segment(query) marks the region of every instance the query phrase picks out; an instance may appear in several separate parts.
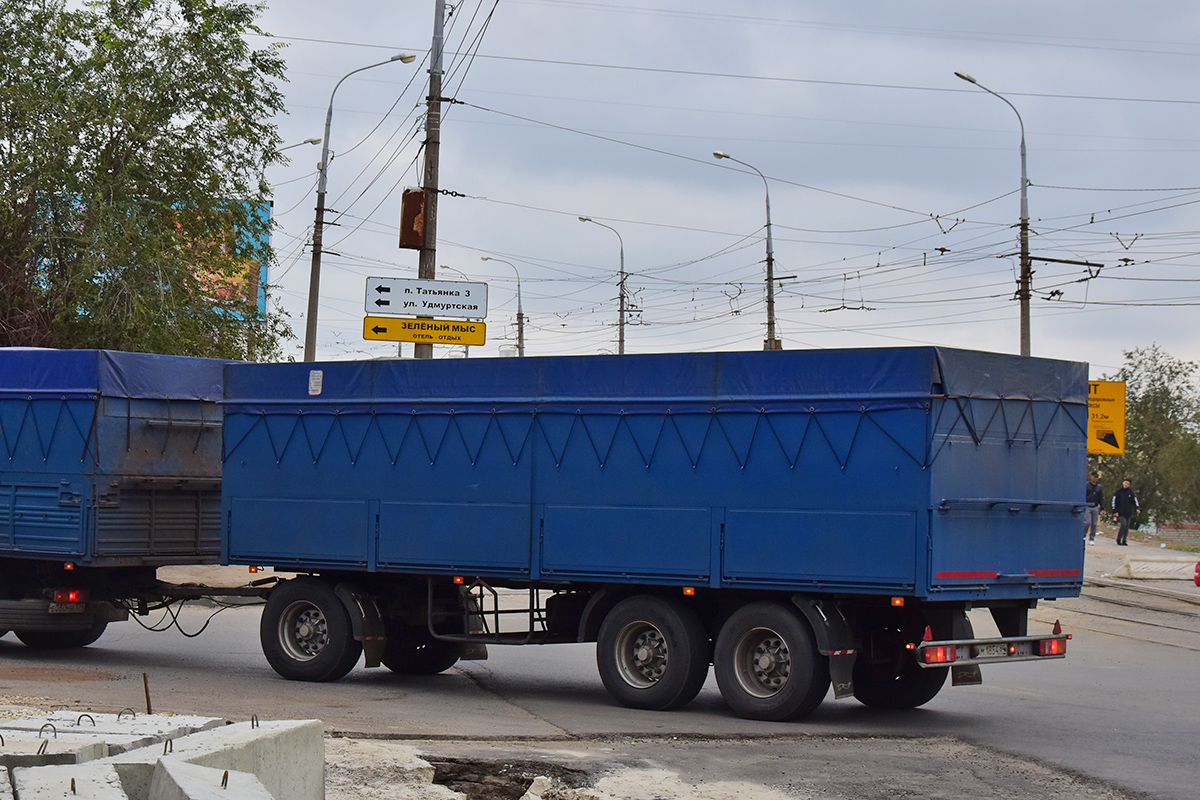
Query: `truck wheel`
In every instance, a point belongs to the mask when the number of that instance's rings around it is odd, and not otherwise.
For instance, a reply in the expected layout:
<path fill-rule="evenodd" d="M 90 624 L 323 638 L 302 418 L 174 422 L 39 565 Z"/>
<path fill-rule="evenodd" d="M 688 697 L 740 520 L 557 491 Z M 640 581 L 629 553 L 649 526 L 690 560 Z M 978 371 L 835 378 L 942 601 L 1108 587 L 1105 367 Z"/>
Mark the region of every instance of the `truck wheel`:
<path fill-rule="evenodd" d="M 448 669 L 458 662 L 461 657 L 463 648 L 461 643 L 435 639 L 425 630 L 412 627 L 399 627 L 388 630 L 388 638 L 381 659 L 383 665 L 393 672 L 400 674 L 421 675 L 432 675 L 440 673 Z"/>
<path fill-rule="evenodd" d="M 33 649 L 69 649 L 83 647 L 91 644 L 100 638 L 106 630 L 108 622 L 97 622 L 89 629 L 64 631 L 54 630 L 39 630 L 17 631 L 16 636 L 23 644 Z"/>
<path fill-rule="evenodd" d="M 680 707 L 691 701 L 701 689 L 708 673 L 708 636 L 697 613 L 679 600 L 643 595 L 625 599 L 616 605 L 605 618 L 599 630 L 597 644 L 597 663 L 601 679 L 609 693 L 623 706 L 649 710 L 668 710 Z"/>
<path fill-rule="evenodd" d="M 349 615 L 331 587 L 319 579 L 302 577 L 282 582 L 271 594 L 263 611 L 260 626 L 260 640 L 264 654 L 272 667 L 280 676 L 288 679 L 315 682 L 338 680 L 352 669 L 362 652 L 362 644 L 353 638 Z"/>
<path fill-rule="evenodd" d="M 924 615 L 903 612 L 882 615 L 867 622 L 866 641 L 856 660 L 853 672 L 854 696 L 867 707 L 890 709 L 908 709 L 921 706 L 933 699 L 943 686 L 949 671 L 949 667 L 923 668 L 917 663 L 914 652 L 906 646 L 920 640 L 926 624 Z"/>
<path fill-rule="evenodd" d="M 825 697 L 830 681 L 827 660 L 817 652 L 813 636 L 806 622 L 792 609 L 774 602 L 755 602 L 738 609 L 721 628 L 714 652 L 714 667 L 719 688 L 725 701 L 738 716 L 749 719 L 780 721 L 795 719 L 811 713 Z"/>

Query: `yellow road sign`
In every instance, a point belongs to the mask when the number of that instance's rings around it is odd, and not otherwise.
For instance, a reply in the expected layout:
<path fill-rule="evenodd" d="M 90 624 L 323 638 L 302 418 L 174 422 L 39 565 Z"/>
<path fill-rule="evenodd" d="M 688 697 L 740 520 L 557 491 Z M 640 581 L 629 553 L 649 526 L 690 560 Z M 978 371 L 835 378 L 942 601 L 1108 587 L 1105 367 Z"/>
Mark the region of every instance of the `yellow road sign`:
<path fill-rule="evenodd" d="M 485 322 L 462 320 L 413 319 L 394 317 L 366 316 L 364 320 L 363 335 L 365 340 L 376 340 L 474 346 L 486 344 L 486 326 Z"/>
<path fill-rule="evenodd" d="M 1123 454 L 1125 450 L 1126 402 L 1126 383 L 1118 381 L 1090 381 L 1089 390 L 1088 452 L 1096 454 Z"/>

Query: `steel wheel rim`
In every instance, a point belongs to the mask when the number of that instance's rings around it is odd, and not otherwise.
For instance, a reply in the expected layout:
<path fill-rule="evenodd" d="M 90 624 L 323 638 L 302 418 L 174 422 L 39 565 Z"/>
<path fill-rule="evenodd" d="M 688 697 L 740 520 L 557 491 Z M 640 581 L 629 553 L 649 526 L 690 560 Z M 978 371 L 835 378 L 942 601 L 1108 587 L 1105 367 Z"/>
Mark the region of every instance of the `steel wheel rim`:
<path fill-rule="evenodd" d="M 791 660 L 787 643 L 777 632 L 768 628 L 757 627 L 744 634 L 737 644 L 734 655 L 735 674 L 740 685 L 747 694 L 757 698 L 769 698 L 775 696 L 785 688 L 790 676 Z"/>
<path fill-rule="evenodd" d="M 286 607 L 280 617 L 278 636 L 280 642 L 290 658 L 300 661 L 309 661 L 319 656 L 329 642 L 328 622 L 319 608 L 308 601 L 296 601 Z"/>
<path fill-rule="evenodd" d="M 667 643 L 661 631 L 649 622 L 636 621 L 628 624 L 619 632 L 616 642 L 615 655 L 618 669 L 623 679 L 631 686 L 641 689 L 649 688 L 657 683 L 666 672 L 669 656 Z"/>

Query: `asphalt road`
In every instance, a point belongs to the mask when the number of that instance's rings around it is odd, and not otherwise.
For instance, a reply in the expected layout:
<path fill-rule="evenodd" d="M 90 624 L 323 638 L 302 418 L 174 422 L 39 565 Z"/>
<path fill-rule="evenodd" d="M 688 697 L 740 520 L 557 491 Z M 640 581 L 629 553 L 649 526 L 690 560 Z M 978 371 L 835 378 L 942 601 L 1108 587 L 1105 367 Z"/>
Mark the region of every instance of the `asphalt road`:
<path fill-rule="evenodd" d="M 1200 726 L 1200 634 L 1172 631 L 1167 643 L 1156 629 L 1086 613 L 1088 599 L 1045 604 L 1035 615 L 1046 628 L 1058 617 L 1074 636 L 1065 661 L 985 667 L 983 687 L 948 687 L 925 708 L 904 712 L 882 712 L 831 697 L 809 718 L 792 724 L 743 721 L 728 713 L 711 678 L 697 700 L 682 710 L 662 714 L 616 707 L 599 683 L 591 645 L 492 648 L 489 661 L 463 663 L 443 675 L 415 678 L 359 667 L 336 684 L 301 684 L 277 679 L 259 652 L 256 607 L 220 612 L 201 636 L 188 639 L 175 630 L 151 633 L 130 622 L 112 626 L 99 643 L 82 650 L 51 655 L 26 649 L 11 634 L 0 639 L 0 702 L 97 710 L 144 709 L 143 672 L 148 678 L 154 711 L 204 714 L 232 718 L 320 718 L 333 733 L 408 740 L 430 756 L 493 760 L 540 759 L 598 774 L 618 764 L 634 768 L 668 767 L 685 781 L 747 780 L 801 797 L 885 797 L 892 793 L 928 796 L 1021 797 L 1051 796 L 1196 798 L 1196 751 Z M 198 629 L 212 609 L 191 609 L 180 618 L 186 631 Z"/>

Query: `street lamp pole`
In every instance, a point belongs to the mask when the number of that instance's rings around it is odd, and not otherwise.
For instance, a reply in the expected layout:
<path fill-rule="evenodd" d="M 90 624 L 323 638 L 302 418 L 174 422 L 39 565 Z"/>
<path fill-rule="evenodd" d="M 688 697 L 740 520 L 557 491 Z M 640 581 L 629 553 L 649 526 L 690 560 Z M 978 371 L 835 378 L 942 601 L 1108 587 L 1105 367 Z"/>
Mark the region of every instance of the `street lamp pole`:
<path fill-rule="evenodd" d="M 417 57 L 411 53 L 400 53 L 386 60 L 357 69 L 343 76 L 336 84 L 331 95 L 326 117 L 323 139 L 319 140 L 322 144 L 322 151 L 319 172 L 317 198 L 312 244 L 312 259 L 308 299 L 304 348 L 304 362 L 315 361 L 320 276 L 328 164 L 330 159 L 329 142 L 334 100 L 337 90 L 346 79 L 357 73 L 397 61 L 410 64 Z"/>
<path fill-rule="evenodd" d="M 1020 307 L 1020 355 L 1031 356 L 1030 305 L 1032 276 L 1031 259 L 1029 251 L 1029 222 L 1027 192 L 1028 185 L 1025 131 L 1022 118 L 1018 110 L 1008 99 L 978 82 L 975 78 L 965 72 L 955 71 L 955 75 L 1000 99 L 1010 107 L 1017 116 L 1020 128 L 1020 172 L 1021 170 L 1019 239 L 1020 251 L 1020 273 L 1018 287 L 1018 295 Z"/>
<path fill-rule="evenodd" d="M 517 302 L 517 311 L 516 316 L 517 324 L 518 346 L 518 357 L 523 357 L 525 353 L 524 326 L 524 317 L 522 309 L 521 290 L 521 279 L 518 271 L 515 265 L 508 261 L 486 256 L 482 256 L 481 261 L 494 261 L 507 264 L 514 269 L 517 279 L 517 290 L 516 294 Z"/>
<path fill-rule="evenodd" d="M 616 229 L 603 223 L 598 222 L 590 217 L 580 216 L 579 221 L 595 224 L 608 229 L 617 235 L 620 246 L 620 267 L 618 287 L 619 291 L 618 355 L 625 354 L 626 295 L 626 276 L 623 246 L 623 239 Z"/>
<path fill-rule="evenodd" d="M 763 350 L 782 350 L 782 342 L 776 335 L 774 291 L 774 263 L 771 216 L 770 212 L 769 183 L 766 177 L 759 169 L 748 163 L 733 157 L 721 151 L 714 151 L 713 156 L 717 159 L 727 159 L 751 169 L 762 178 L 766 192 L 766 291 L 767 313 L 767 332 Z"/>

